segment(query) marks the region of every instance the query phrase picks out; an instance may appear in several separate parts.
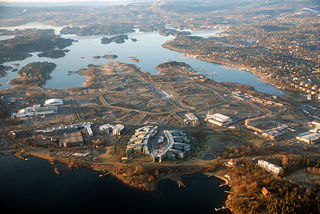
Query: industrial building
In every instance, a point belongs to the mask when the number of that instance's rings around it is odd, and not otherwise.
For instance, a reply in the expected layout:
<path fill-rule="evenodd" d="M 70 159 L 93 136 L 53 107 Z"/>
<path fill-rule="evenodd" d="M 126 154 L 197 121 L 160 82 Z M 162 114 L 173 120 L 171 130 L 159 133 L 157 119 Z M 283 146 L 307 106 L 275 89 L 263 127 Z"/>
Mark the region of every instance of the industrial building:
<path fill-rule="evenodd" d="M 51 98 L 53 99 L 49 99 L 45 101 L 44 106 L 56 106 L 63 105 L 63 100 L 61 99 L 55 98 Z"/>
<path fill-rule="evenodd" d="M 66 148 L 75 147 L 83 146 L 84 145 L 83 138 L 81 132 L 75 132 L 73 133 L 65 133 L 63 137 L 59 139 L 59 146 Z"/>
<path fill-rule="evenodd" d="M 31 107 L 27 107 L 18 111 L 17 113 L 13 113 L 11 117 L 14 118 L 32 117 L 33 116 L 43 116 L 53 114 L 57 114 L 58 112 L 58 108 L 55 106 L 48 106 L 42 107 L 39 105 L 35 105 Z"/>
<path fill-rule="evenodd" d="M 274 164 L 268 162 L 263 160 L 258 160 L 258 165 L 263 168 L 270 172 L 274 173 L 274 174 L 278 175 L 283 172 L 283 168 Z"/>
<path fill-rule="evenodd" d="M 120 124 L 114 125 L 109 124 L 105 124 L 101 126 L 100 125 L 99 130 L 100 132 L 113 135 L 116 136 L 120 136 L 122 133 L 124 129 L 124 125 Z"/>
<path fill-rule="evenodd" d="M 80 130 L 84 129 L 87 124 L 87 122 L 83 122 L 83 123 L 67 125 L 63 126 L 47 128 L 48 129 L 38 130 L 35 132 L 39 133 L 48 133 L 57 131 L 74 130 Z"/>
<path fill-rule="evenodd" d="M 245 120 L 245 127 L 258 133 L 262 135 L 260 136 L 273 140 L 280 137 L 281 136 L 286 133 L 286 131 L 288 128 L 288 126 L 284 124 L 282 124 L 276 121 L 269 119 L 265 116 L 260 116 L 262 117 L 258 117 Z"/>
<path fill-rule="evenodd" d="M 54 98 L 46 100 L 43 106 L 39 104 L 38 105 L 34 105 L 31 107 L 27 107 L 18 111 L 17 113 L 14 113 L 10 116 L 13 118 L 19 118 L 37 116 L 43 116 L 51 114 L 56 114 L 58 113 L 58 109 L 57 106 L 62 105 L 63 105 L 63 103 L 62 99 Z"/>
<path fill-rule="evenodd" d="M 232 123 L 232 119 L 229 117 L 225 115 L 218 113 L 212 114 L 208 113 L 205 120 L 210 123 L 216 125 L 220 126 L 221 127 L 229 125 Z"/>
<path fill-rule="evenodd" d="M 300 134 L 296 137 L 297 140 L 310 144 L 315 144 L 320 142 L 320 134 L 316 132 L 312 132 L 308 131 L 309 132 L 305 132 Z"/>

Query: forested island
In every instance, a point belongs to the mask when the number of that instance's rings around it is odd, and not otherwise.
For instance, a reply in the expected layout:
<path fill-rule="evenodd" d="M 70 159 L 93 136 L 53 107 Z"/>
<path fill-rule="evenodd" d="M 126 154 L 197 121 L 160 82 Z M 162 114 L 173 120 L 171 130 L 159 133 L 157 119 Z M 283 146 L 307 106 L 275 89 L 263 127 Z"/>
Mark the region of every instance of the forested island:
<path fill-rule="evenodd" d="M 43 52 L 37 55 L 40 57 L 44 57 L 53 58 L 55 59 L 64 57 L 69 50 L 63 50 L 57 49 L 59 50 L 50 50 Z"/>
<path fill-rule="evenodd" d="M 22 60 L 30 56 L 32 52 L 44 52 L 52 50 L 56 48 L 63 49 L 71 45 L 76 40 L 62 38 L 59 36 L 54 34 L 54 30 L 25 29 L 25 30 L 14 31 L 15 37 L 11 39 L 0 41 L 0 64 L 9 61 L 18 60 Z M 50 54 L 57 56 L 57 51 L 53 51 L 46 54 L 52 55 Z M 61 56 L 60 50 L 58 52 Z"/>
<path fill-rule="evenodd" d="M 122 34 L 127 33 L 134 32 L 134 24 L 132 23 L 120 23 L 122 24 L 116 23 L 111 23 L 109 24 L 101 24 L 103 25 L 94 24 L 86 26 L 80 27 L 65 27 L 61 30 L 60 34 L 75 34 L 79 36 L 101 35 L 109 35 Z"/>
<path fill-rule="evenodd" d="M 106 59 L 116 59 L 118 56 L 114 54 L 105 54 L 103 57 Z"/>
<path fill-rule="evenodd" d="M 104 37 L 101 39 L 101 43 L 104 44 L 109 44 L 113 42 L 119 44 L 124 43 L 127 39 L 128 41 L 128 35 L 117 35 L 119 36 L 115 36 L 110 38 Z"/>
<path fill-rule="evenodd" d="M 11 80 L 10 82 L 14 87 L 21 86 L 41 86 L 45 84 L 48 79 L 50 79 L 50 73 L 55 69 L 56 65 L 57 64 L 46 62 L 34 62 L 28 64 L 19 70 L 19 77 L 16 78 Z"/>

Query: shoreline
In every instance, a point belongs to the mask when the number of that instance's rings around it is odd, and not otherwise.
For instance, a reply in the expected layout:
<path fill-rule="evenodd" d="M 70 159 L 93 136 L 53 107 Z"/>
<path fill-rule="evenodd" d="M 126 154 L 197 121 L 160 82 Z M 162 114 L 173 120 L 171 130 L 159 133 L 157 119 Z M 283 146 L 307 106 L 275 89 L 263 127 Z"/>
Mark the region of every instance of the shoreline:
<path fill-rule="evenodd" d="M 191 56 L 184 52 L 175 48 L 171 47 L 168 47 L 165 43 L 161 46 L 164 48 L 181 53 L 182 53 L 186 56 L 184 57 L 193 58 L 206 62 L 220 65 L 225 66 L 228 68 L 235 69 L 239 69 L 237 70 L 251 73 L 261 80 L 260 81 L 273 86 L 278 90 L 284 93 L 279 96 L 284 96 L 285 94 L 286 93 L 282 90 L 289 90 L 286 88 L 282 88 L 276 84 L 277 83 L 270 80 L 268 80 L 263 76 L 258 73 L 251 68 L 247 66 L 227 62 L 218 60 L 208 59 L 204 57 L 201 57 L 201 55 Z"/>
<path fill-rule="evenodd" d="M 203 172 L 203 174 L 209 177 L 214 177 L 219 179 L 225 182 L 224 184 L 219 185 L 219 187 L 228 186 L 230 187 L 230 184 L 228 179 L 222 176 L 215 174 L 217 173 L 211 172 Z"/>

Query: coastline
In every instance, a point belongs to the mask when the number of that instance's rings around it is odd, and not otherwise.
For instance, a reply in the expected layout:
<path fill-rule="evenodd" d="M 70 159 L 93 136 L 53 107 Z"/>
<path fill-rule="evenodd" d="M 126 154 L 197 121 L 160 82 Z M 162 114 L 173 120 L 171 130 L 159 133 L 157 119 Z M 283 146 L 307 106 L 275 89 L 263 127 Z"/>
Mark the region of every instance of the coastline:
<path fill-rule="evenodd" d="M 229 186 L 230 188 L 230 184 L 228 179 L 222 176 L 215 174 L 217 173 L 211 172 L 203 172 L 203 174 L 209 177 L 215 177 L 225 182 L 225 183 L 220 185 L 221 187 L 224 186 Z"/>
<path fill-rule="evenodd" d="M 227 67 L 237 69 L 241 71 L 248 72 L 252 73 L 253 74 L 263 82 L 267 84 L 270 84 L 276 87 L 277 89 L 282 91 L 283 89 L 288 90 L 288 88 L 282 88 L 279 86 L 278 86 L 276 82 L 272 81 L 269 78 L 268 80 L 263 76 L 259 73 L 251 68 L 247 66 L 233 63 L 223 61 L 219 60 L 209 59 L 200 55 L 193 56 L 186 53 L 176 48 L 170 47 L 166 45 L 166 43 L 161 46 L 172 51 L 176 51 L 177 52 L 182 53 L 186 56 L 184 57 L 193 58 L 206 62 L 222 65 Z"/>

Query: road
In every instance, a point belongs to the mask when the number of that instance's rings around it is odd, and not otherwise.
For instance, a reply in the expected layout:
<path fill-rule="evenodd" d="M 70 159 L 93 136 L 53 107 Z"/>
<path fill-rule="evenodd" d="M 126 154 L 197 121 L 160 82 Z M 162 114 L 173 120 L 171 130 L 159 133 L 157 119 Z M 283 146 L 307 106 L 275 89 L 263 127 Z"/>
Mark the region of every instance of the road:
<path fill-rule="evenodd" d="M 160 115 L 165 115 L 173 113 L 183 112 L 186 110 L 176 110 L 164 112 L 151 112 L 135 109 L 125 107 L 115 106 L 108 103 L 106 101 L 103 96 L 100 96 L 99 99 L 103 106 L 109 108 L 115 109 L 123 111 L 128 112 L 134 111 L 139 113 L 144 114 L 155 116 Z"/>

